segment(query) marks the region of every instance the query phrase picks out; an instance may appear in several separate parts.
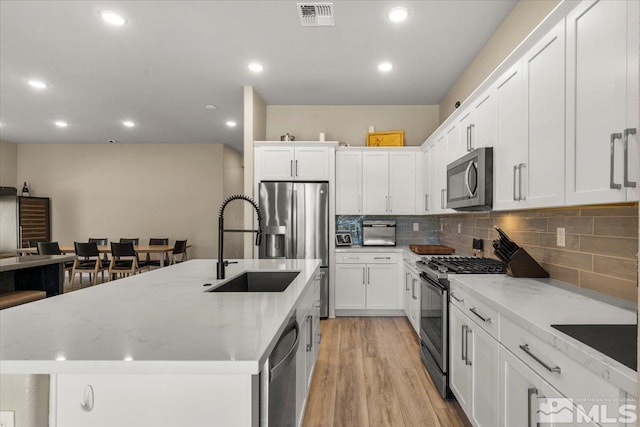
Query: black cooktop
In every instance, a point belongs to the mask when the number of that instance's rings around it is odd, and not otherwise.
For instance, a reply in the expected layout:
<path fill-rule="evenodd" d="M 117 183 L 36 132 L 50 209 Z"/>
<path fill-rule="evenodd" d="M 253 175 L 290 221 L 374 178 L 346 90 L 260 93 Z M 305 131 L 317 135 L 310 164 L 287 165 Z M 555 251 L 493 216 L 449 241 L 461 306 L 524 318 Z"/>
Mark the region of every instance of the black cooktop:
<path fill-rule="evenodd" d="M 595 325 L 582 325 L 550 325 L 554 328 L 593 348 L 619 362 L 635 371 L 637 370 L 637 325 L 619 324 Z"/>
<path fill-rule="evenodd" d="M 505 273 L 504 264 L 498 260 L 487 258 L 465 257 L 459 257 L 449 256 L 447 257 L 433 257 L 428 260 L 427 266 L 436 271 L 458 274 L 501 274 Z"/>

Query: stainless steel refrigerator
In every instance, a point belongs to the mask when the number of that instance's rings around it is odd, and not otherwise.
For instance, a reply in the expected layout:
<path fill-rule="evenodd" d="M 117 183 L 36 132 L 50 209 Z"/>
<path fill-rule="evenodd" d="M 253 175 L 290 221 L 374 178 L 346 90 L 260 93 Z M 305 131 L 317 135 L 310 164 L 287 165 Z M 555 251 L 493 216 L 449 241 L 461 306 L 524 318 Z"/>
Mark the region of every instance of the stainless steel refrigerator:
<path fill-rule="evenodd" d="M 264 259 L 284 258 L 293 259 L 320 259 L 322 279 L 321 286 L 321 317 L 328 317 L 329 283 L 329 184 L 325 182 L 264 182 L 259 183 L 259 205 L 264 217 L 263 223 L 264 234 L 259 251 L 259 258 Z"/>

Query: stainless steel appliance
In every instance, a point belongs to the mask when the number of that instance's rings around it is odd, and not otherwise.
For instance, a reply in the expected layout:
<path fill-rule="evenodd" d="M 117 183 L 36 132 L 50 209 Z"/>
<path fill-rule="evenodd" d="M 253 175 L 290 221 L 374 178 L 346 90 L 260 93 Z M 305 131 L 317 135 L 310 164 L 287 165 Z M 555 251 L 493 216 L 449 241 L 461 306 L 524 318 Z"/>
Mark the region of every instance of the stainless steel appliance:
<path fill-rule="evenodd" d="M 328 317 L 329 283 L 329 188 L 328 182 L 276 182 L 264 181 L 259 184 L 259 207 L 263 214 L 264 236 L 259 248 L 259 258 L 264 259 L 282 258 L 293 259 L 321 259 L 321 317 Z"/>
<path fill-rule="evenodd" d="M 490 210 L 492 208 L 493 190 L 493 149 L 490 147 L 482 147 L 474 150 L 457 160 L 451 163 L 447 167 L 447 178 L 446 207 L 462 211 Z"/>
<path fill-rule="evenodd" d="M 300 330 L 294 313 L 269 357 L 268 400 L 268 426 L 285 426 L 296 427 L 296 354 L 300 341 Z"/>
<path fill-rule="evenodd" d="M 420 344 L 421 358 L 439 392 L 444 399 L 452 396 L 448 383 L 448 352 L 449 346 L 448 339 L 449 321 L 448 317 L 449 307 L 449 274 L 499 274 L 505 272 L 503 264 L 496 260 L 483 258 L 452 256 L 443 256 L 439 257 L 426 257 L 415 264 L 421 272 L 421 295 Z"/>
<path fill-rule="evenodd" d="M 366 220 L 362 222 L 362 246 L 396 246 L 396 220 Z"/>

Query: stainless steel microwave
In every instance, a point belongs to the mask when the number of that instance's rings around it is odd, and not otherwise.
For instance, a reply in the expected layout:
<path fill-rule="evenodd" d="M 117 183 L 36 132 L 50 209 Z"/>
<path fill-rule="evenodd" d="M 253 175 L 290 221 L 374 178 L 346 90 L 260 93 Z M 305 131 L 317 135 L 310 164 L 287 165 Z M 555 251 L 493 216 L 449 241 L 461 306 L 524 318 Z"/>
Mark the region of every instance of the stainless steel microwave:
<path fill-rule="evenodd" d="M 489 210 L 492 208 L 493 190 L 493 151 L 492 147 L 485 147 L 476 149 L 457 160 L 451 163 L 447 167 L 446 207 L 462 211 L 472 211 Z"/>

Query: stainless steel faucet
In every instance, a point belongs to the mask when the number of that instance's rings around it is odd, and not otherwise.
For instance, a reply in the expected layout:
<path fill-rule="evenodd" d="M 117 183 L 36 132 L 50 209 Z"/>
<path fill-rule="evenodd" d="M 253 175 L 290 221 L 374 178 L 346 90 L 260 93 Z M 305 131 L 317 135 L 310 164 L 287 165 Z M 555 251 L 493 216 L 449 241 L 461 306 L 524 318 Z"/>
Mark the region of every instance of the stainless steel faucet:
<path fill-rule="evenodd" d="M 256 202 L 247 196 L 241 195 L 233 195 L 225 200 L 222 205 L 219 212 L 218 229 L 218 251 L 217 274 L 217 279 L 220 280 L 225 278 L 225 267 L 231 262 L 223 260 L 224 232 L 257 233 L 255 243 L 256 246 L 260 246 L 261 238 L 263 233 L 262 228 L 262 214 Z M 251 204 L 256 212 L 258 223 L 258 230 L 224 229 L 224 211 L 228 204 L 235 200 L 243 200 Z"/>

